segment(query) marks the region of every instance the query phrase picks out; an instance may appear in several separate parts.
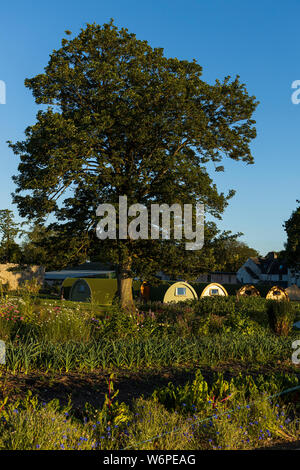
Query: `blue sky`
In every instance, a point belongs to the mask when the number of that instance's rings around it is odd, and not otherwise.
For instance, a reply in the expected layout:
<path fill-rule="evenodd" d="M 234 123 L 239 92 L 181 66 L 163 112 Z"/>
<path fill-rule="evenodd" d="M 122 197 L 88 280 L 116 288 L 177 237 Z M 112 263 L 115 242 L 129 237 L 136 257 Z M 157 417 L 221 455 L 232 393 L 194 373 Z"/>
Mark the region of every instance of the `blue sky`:
<path fill-rule="evenodd" d="M 15 0 L 1 5 L 0 24 L 0 79 L 7 83 L 7 103 L 0 106 L 0 150 L 1 160 L 0 183 L 0 208 L 11 208 L 19 221 L 16 208 L 11 203 L 11 193 L 15 189 L 10 176 L 16 173 L 18 160 L 7 146 L 6 141 L 22 139 L 25 127 L 34 123 L 37 109 L 30 91 L 24 87 L 24 79 L 42 72 L 47 63 L 52 50 L 59 48 L 65 30 L 71 30 L 74 35 L 87 23 L 103 24 L 113 17 L 117 26 L 126 27 L 140 39 L 146 39 L 152 47 L 163 47 L 167 56 L 190 60 L 195 58 L 203 68 L 203 79 L 211 83 L 217 78 L 239 75 L 250 93 L 256 96 L 260 104 L 255 114 L 258 136 L 251 146 L 256 164 L 249 167 L 242 163 L 226 161 L 225 173 L 212 173 L 219 188 L 224 191 L 233 188 L 237 191 L 219 224 L 219 228 L 244 233 L 243 240 L 264 254 L 268 251 L 282 249 L 285 241 L 285 233 L 282 225 L 296 207 L 296 199 L 300 199 L 299 181 L 300 171 L 299 147 L 300 105 L 293 105 L 291 101 L 291 83 L 300 78 L 299 45 L 299 26 L 300 4 L 299 0 L 284 2 L 280 0 L 180 0 L 108 0 L 55 0 L 44 2 L 33 0 Z"/>

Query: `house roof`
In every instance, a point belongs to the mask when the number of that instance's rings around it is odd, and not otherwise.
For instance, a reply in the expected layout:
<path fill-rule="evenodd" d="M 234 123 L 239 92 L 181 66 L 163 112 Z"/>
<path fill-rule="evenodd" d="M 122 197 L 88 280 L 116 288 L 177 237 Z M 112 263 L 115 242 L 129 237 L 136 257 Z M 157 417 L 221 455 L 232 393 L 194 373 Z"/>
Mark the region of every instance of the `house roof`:
<path fill-rule="evenodd" d="M 85 277 L 97 277 L 97 276 L 115 272 L 114 268 L 112 264 L 107 264 L 99 262 L 86 262 L 80 265 L 71 267 L 67 267 L 60 271 L 50 271 L 45 273 L 45 280 L 55 280 L 64 279 L 68 277 L 76 278 Z"/>
<path fill-rule="evenodd" d="M 259 280 L 259 278 L 255 272 L 250 268 L 248 266 L 244 266 L 244 268 L 249 275 L 254 279 Z"/>
<path fill-rule="evenodd" d="M 279 275 L 287 274 L 288 270 L 287 271 L 287 266 L 285 262 L 277 258 L 277 254 L 275 252 L 271 252 L 266 255 L 266 257 L 252 257 L 250 258 L 252 262 L 256 264 L 262 274 Z"/>
<path fill-rule="evenodd" d="M 44 276 L 45 281 L 46 280 L 63 280 L 68 277 L 75 278 L 97 277 L 97 276 L 116 272 L 114 271 L 106 271 L 108 270 L 102 271 L 86 271 L 82 270 L 78 271 L 72 270 L 74 271 L 68 270 L 63 270 L 61 271 L 56 271 L 46 272 Z"/>

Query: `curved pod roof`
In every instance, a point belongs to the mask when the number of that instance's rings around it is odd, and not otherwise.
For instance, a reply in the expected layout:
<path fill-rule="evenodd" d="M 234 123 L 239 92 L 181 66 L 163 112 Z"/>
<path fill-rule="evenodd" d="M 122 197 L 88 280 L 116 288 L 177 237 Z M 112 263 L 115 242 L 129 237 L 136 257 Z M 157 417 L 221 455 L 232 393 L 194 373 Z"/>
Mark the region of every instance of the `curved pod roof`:
<path fill-rule="evenodd" d="M 245 285 L 240 288 L 237 293 L 237 297 L 258 297 L 260 296 L 260 292 L 257 290 L 255 286 L 251 285 Z"/>
<path fill-rule="evenodd" d="M 169 287 L 165 293 L 163 300 L 164 303 L 175 302 L 177 302 L 189 300 L 197 300 L 198 298 L 197 294 L 193 287 L 187 283 L 185 282 L 181 282 L 181 281 L 173 284 Z"/>
<path fill-rule="evenodd" d="M 76 281 L 78 279 L 74 278 L 68 277 L 62 282 L 61 287 L 61 294 L 65 300 L 69 300 L 70 298 L 71 289 L 73 285 Z"/>
<path fill-rule="evenodd" d="M 228 294 L 226 290 L 221 284 L 215 283 L 211 283 L 205 287 L 201 294 L 201 298 L 205 297 L 222 296 L 228 296 Z"/>
<path fill-rule="evenodd" d="M 280 301 L 285 300 L 289 300 L 289 297 L 286 291 L 281 287 L 277 286 L 273 286 L 269 291 L 267 294 L 266 299 L 271 300 L 278 300 Z"/>

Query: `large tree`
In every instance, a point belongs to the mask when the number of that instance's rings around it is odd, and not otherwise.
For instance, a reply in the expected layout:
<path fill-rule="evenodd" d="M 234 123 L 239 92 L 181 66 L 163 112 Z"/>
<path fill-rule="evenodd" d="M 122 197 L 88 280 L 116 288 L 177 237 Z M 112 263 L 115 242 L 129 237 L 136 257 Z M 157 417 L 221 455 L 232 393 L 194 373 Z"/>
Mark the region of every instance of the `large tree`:
<path fill-rule="evenodd" d="M 17 187 L 14 197 L 21 215 L 41 221 L 52 212 L 56 217 L 57 223 L 51 225 L 51 229 L 61 233 L 60 242 L 77 247 L 77 253 L 88 248 L 118 265 L 119 292 L 123 306 L 132 306 L 132 274 L 155 272 L 156 268 L 186 271 L 196 261 L 202 270 L 207 270 L 211 253 L 210 242 L 214 235 L 213 223 L 206 226 L 207 243 L 201 253 L 184 251 L 184 241 L 152 240 L 99 240 L 95 237 L 96 209 L 99 203 L 113 203 L 117 206 L 119 196 L 127 195 L 128 205 L 139 202 L 149 208 L 150 203 L 185 204 L 205 203 L 206 213 L 219 218 L 235 191 L 230 190 L 227 195 L 219 192 L 205 168 L 212 161 L 217 171 L 222 171 L 224 157 L 252 164 L 253 160 L 249 146 L 256 133 L 252 116 L 257 104 L 254 97 L 248 95 L 245 85 L 240 82 L 238 77 L 209 84 L 201 80 L 202 68 L 197 62 L 165 57 L 162 48 L 153 48 L 145 41 L 139 40 L 125 29 L 118 29 L 112 21 L 102 26 L 89 23 L 76 38 L 63 38 L 61 48 L 53 51 L 43 73 L 25 81 L 25 85 L 32 90 L 37 104 L 47 105 L 37 113 L 37 122 L 26 129 L 25 141 L 9 144 L 21 160 L 14 181 Z"/>
<path fill-rule="evenodd" d="M 287 241 L 285 247 L 285 255 L 289 266 L 293 269 L 300 269 L 300 205 L 293 212 L 288 220 L 284 223 L 284 227 L 287 235 Z M 296 202 L 300 204 L 300 201 Z"/>

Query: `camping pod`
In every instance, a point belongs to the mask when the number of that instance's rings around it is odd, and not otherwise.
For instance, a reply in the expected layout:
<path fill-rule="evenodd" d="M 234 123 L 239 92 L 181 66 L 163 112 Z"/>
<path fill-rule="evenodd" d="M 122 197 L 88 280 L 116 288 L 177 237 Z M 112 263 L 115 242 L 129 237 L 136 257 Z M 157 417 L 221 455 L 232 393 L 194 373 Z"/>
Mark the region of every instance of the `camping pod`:
<path fill-rule="evenodd" d="M 251 285 L 245 285 L 240 288 L 237 293 L 237 298 L 244 297 L 258 297 L 260 296 L 260 292 L 257 290 L 255 286 Z"/>
<path fill-rule="evenodd" d="M 205 287 L 201 294 L 201 298 L 205 297 L 222 296 L 228 296 L 228 294 L 226 290 L 221 284 L 215 283 L 211 283 Z"/>
<path fill-rule="evenodd" d="M 281 301 L 285 300 L 288 301 L 289 299 L 289 297 L 286 291 L 282 288 L 278 286 L 273 286 L 269 291 L 266 297 L 266 299 L 271 300 L 276 300 Z"/>
<path fill-rule="evenodd" d="M 295 284 L 285 289 L 285 291 L 288 295 L 289 299 L 293 301 L 300 301 L 300 288 Z"/>
<path fill-rule="evenodd" d="M 66 300 L 69 300 L 70 298 L 70 294 L 72 286 L 75 282 L 78 279 L 74 278 L 66 277 L 68 278 L 65 278 L 61 286 L 61 290 L 60 293 L 62 298 Z"/>
<path fill-rule="evenodd" d="M 177 302 L 189 300 L 197 300 L 198 298 L 197 294 L 193 287 L 187 283 L 185 282 L 180 281 L 173 284 L 167 289 L 164 295 L 163 300 L 164 303 Z"/>
<path fill-rule="evenodd" d="M 92 301 L 98 304 L 105 305 L 111 305 L 116 296 L 118 291 L 117 280 L 115 279 L 84 278 L 76 279 L 71 288 L 70 296 L 70 300 L 74 301 L 78 301 L 87 302 Z"/>

